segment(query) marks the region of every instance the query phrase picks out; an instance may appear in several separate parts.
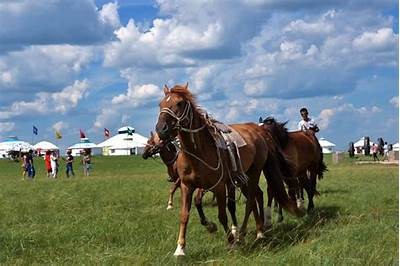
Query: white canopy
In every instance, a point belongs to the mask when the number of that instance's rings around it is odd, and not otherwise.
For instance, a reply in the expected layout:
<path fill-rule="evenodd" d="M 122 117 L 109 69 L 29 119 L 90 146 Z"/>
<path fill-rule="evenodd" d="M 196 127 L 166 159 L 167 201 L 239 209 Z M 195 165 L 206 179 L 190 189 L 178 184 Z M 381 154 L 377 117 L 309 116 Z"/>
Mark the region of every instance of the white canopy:
<path fill-rule="evenodd" d="M 43 141 L 39 142 L 33 146 L 35 150 L 41 150 L 45 151 L 50 150 L 59 150 L 59 147 L 58 147 L 52 143 L 47 141 Z"/>
<path fill-rule="evenodd" d="M 320 143 L 321 147 L 333 147 L 337 146 L 335 144 L 330 142 L 324 138 L 320 138 L 319 141 L 319 145 Z"/>
<path fill-rule="evenodd" d="M 10 151 L 17 151 L 28 152 L 29 150 L 33 150 L 34 148 L 32 145 L 27 142 L 19 140 L 17 137 L 9 137 L 9 138 L 5 140 L 6 141 L 0 143 L 0 150 L 7 152 Z"/>
<path fill-rule="evenodd" d="M 364 137 L 360 138 L 356 143 L 355 141 L 354 146 L 355 148 L 360 147 L 364 147 Z M 371 147 L 374 143 L 374 141 L 373 143 L 370 139 L 370 145 Z"/>
<path fill-rule="evenodd" d="M 123 127 L 118 130 L 118 134 L 98 144 L 99 147 L 108 147 L 112 149 L 129 149 L 137 147 L 144 147 L 146 144 L 148 139 L 140 134 L 134 133 L 134 128 L 130 127 Z M 132 133 L 128 135 L 128 128 L 130 129 Z"/>
<path fill-rule="evenodd" d="M 99 146 L 94 143 L 90 142 L 91 141 L 87 138 L 83 138 L 82 137 L 81 142 L 75 144 L 67 148 L 70 149 L 87 149 L 98 148 Z"/>
<path fill-rule="evenodd" d="M 395 151 L 399 151 L 400 147 L 399 146 L 399 142 L 395 143 L 397 144 L 393 144 L 393 150 Z"/>

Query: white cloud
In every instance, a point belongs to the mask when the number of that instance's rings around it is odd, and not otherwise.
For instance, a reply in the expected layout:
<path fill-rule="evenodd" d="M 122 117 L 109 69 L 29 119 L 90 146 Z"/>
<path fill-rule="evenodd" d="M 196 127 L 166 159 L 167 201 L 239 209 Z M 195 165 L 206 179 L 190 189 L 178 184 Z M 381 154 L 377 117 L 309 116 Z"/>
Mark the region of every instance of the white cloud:
<path fill-rule="evenodd" d="M 111 103 L 114 105 L 131 105 L 133 108 L 141 104 L 147 100 L 152 100 L 156 98 L 158 100 L 162 93 L 161 89 L 157 86 L 153 84 L 135 85 L 128 83 L 129 86 L 127 90 L 126 94 L 121 94 L 117 96 L 113 97 Z"/>
<path fill-rule="evenodd" d="M 28 86 L 31 93 L 36 91 L 53 90 L 57 87 L 63 86 L 72 79 L 79 76 L 80 72 L 93 60 L 94 49 L 90 47 L 86 47 L 66 45 L 47 45 L 45 46 L 30 46 L 20 51 L 12 52 L 0 58 L 0 86 L 0 91 L 21 90 L 25 90 Z"/>
<path fill-rule="evenodd" d="M 0 133 L 4 133 L 9 132 L 13 130 L 14 130 L 15 126 L 15 123 L 13 122 L 0 122 Z"/>
<path fill-rule="evenodd" d="M 80 100 L 88 95 L 89 84 L 90 83 L 86 80 L 82 81 L 75 81 L 73 85 L 65 87 L 62 91 L 54 93 L 51 96 L 55 106 L 55 110 L 59 112 L 64 113 L 68 110 L 75 108 Z"/>
<path fill-rule="evenodd" d="M 0 4 L 0 38 L 0 52 L 20 49 L 30 45 L 41 45 L 66 43 L 79 45 L 86 44 L 93 44 L 110 40 L 114 29 L 119 25 L 119 19 L 117 11 L 117 4 L 111 3 L 105 4 L 102 9 L 98 9 L 93 0 L 59 0 L 55 1 L 51 0 L 31 1 L 27 0 L 17 1 L 0 1 Z"/>
<path fill-rule="evenodd" d="M 399 106 L 399 98 L 400 97 L 396 96 L 392 98 L 391 98 L 389 102 L 395 107 L 398 108 Z"/>
<path fill-rule="evenodd" d="M 68 129 L 69 128 L 69 124 L 67 122 L 61 121 L 59 121 L 57 122 L 52 125 L 52 129 L 55 131 L 60 131 L 64 129 Z"/>
<path fill-rule="evenodd" d="M 374 32 L 365 32 L 355 38 L 353 42 L 353 46 L 357 49 L 364 50 L 378 50 L 390 48 L 395 47 L 398 42 L 398 35 L 394 33 L 392 28 L 381 28 Z"/>
<path fill-rule="evenodd" d="M 336 111 L 335 109 L 323 109 L 320 113 L 318 119 L 318 125 L 320 129 L 324 129 L 328 128 L 329 125 L 333 116 L 335 115 Z"/>
<path fill-rule="evenodd" d="M 69 110 L 75 108 L 80 100 L 87 95 L 87 91 L 89 87 L 89 84 L 87 80 L 81 81 L 75 81 L 73 85 L 65 87 L 64 89 L 59 92 L 51 93 L 43 92 L 37 93 L 35 99 L 31 101 L 17 101 L 12 103 L 8 108 L 4 108 L 0 109 L 0 119 L 8 119 L 13 117 L 17 117 L 23 115 L 27 115 L 38 114 L 43 115 L 48 114 L 52 112 L 64 113 Z"/>

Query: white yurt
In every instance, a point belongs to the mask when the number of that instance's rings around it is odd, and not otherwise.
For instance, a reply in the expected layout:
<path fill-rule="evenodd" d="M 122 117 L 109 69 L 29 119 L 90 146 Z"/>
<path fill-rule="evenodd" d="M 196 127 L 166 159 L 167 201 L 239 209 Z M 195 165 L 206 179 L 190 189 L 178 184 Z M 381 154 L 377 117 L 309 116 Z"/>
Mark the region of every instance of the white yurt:
<path fill-rule="evenodd" d="M 90 142 L 91 141 L 87 138 L 81 138 L 81 141 L 69 147 L 68 146 L 68 150 L 72 150 L 71 151 L 72 156 L 80 156 L 86 148 L 91 150 L 91 155 L 101 155 L 102 150 L 101 147 L 100 147 L 94 143 Z"/>
<path fill-rule="evenodd" d="M 148 139 L 140 134 L 136 133 L 134 128 L 129 126 L 125 126 L 118 129 L 118 134 L 114 136 L 109 138 L 103 142 L 97 145 L 103 148 L 103 155 L 107 156 L 120 155 L 135 155 L 142 154 Z"/>
<path fill-rule="evenodd" d="M 324 138 L 320 138 L 319 140 L 319 144 L 320 144 L 322 148 L 322 152 L 325 154 L 329 153 L 333 153 L 336 146 L 335 144 L 329 141 Z"/>
<path fill-rule="evenodd" d="M 399 151 L 400 146 L 399 148 L 399 142 L 395 143 L 397 144 L 393 144 L 393 150 L 395 151 Z"/>
<path fill-rule="evenodd" d="M 59 147 L 52 143 L 47 141 L 43 141 L 39 142 L 33 146 L 35 150 L 36 150 L 38 155 L 41 155 L 46 153 L 46 151 L 58 151 L 59 153 Z"/>
<path fill-rule="evenodd" d="M 16 151 L 27 152 L 30 150 L 34 150 L 33 146 L 27 142 L 19 140 L 17 136 L 12 136 L 7 138 L 2 142 L 0 144 L 0 158 L 9 158 L 8 152 L 12 151 Z"/>
<path fill-rule="evenodd" d="M 365 154 L 364 149 L 364 141 L 365 137 L 363 137 L 358 140 L 358 141 L 354 143 L 355 153 L 356 154 Z M 375 143 L 371 141 L 372 140 L 370 138 L 370 146 L 371 146 Z"/>

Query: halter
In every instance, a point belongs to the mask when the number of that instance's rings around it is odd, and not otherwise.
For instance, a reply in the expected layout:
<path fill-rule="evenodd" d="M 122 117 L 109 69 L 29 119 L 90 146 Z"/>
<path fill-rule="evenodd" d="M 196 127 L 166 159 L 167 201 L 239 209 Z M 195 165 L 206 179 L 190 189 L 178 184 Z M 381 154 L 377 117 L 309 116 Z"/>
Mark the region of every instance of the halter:
<path fill-rule="evenodd" d="M 191 128 L 193 120 L 193 114 L 190 102 L 186 100 L 186 105 L 184 110 L 181 115 L 182 116 L 179 116 L 173 111 L 169 108 L 162 108 L 160 112 L 160 114 L 162 113 L 166 113 L 175 118 L 177 122 L 174 128 L 175 129 L 180 130 L 191 133 L 196 133 L 200 131 L 206 127 L 206 123 L 200 127 L 196 129 Z M 189 122 L 189 128 L 186 128 L 182 126 L 181 122 L 185 121 L 183 120 L 188 120 Z M 192 141 L 194 141 L 193 138 Z"/>
<path fill-rule="evenodd" d="M 173 117 L 177 121 L 173 129 L 177 129 L 178 131 L 182 131 L 190 133 L 191 140 L 196 149 L 196 144 L 194 140 L 194 134 L 192 133 L 197 133 L 204 129 L 207 125 L 207 122 L 198 128 L 192 130 L 193 117 L 193 113 L 190 101 L 186 101 L 186 105 L 181 115 L 179 116 L 173 111 L 169 108 L 162 108 L 159 114 L 164 113 L 168 114 Z M 190 152 L 182 147 L 179 147 L 175 141 L 172 141 L 178 150 L 182 150 L 185 153 L 196 159 L 208 168 L 213 171 L 218 171 L 221 167 L 221 174 L 217 182 L 213 186 L 209 188 L 204 190 L 205 192 L 210 191 L 216 187 L 222 181 L 224 174 L 224 170 L 221 156 L 219 148 L 217 146 L 217 152 L 218 162 L 216 168 L 210 165 L 202 159 L 196 155 Z M 189 128 L 184 127 L 181 123 L 187 119 L 189 123 Z"/>

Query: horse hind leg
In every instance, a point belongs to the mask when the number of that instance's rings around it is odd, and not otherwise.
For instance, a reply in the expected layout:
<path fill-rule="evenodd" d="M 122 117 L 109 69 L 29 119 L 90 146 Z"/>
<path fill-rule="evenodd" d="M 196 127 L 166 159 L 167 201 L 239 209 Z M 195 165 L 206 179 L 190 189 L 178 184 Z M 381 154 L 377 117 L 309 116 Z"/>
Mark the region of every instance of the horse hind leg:
<path fill-rule="evenodd" d="M 238 236 L 238 226 L 236 214 L 236 204 L 235 187 L 231 186 L 228 189 L 227 187 L 228 193 L 228 201 L 227 206 L 231 216 L 232 220 L 231 232 L 235 239 L 236 240 Z"/>

